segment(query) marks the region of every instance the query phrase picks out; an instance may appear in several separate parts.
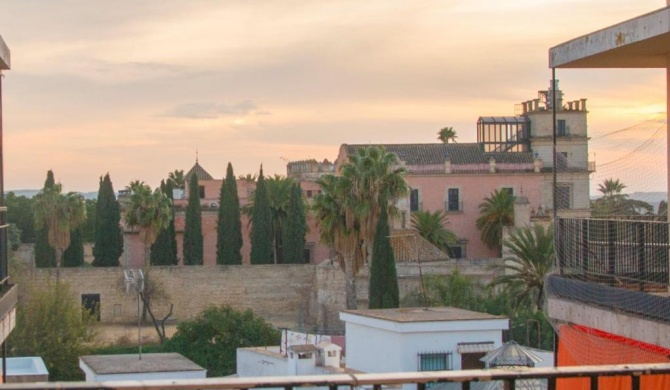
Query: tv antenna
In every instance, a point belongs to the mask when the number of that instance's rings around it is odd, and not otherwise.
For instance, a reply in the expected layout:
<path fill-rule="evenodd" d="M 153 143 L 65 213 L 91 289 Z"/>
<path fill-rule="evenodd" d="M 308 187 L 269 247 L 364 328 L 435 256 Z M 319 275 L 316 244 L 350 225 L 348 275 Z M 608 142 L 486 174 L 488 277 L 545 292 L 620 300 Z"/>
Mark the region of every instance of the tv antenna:
<path fill-rule="evenodd" d="M 141 300 L 141 296 L 140 296 L 144 289 L 144 283 L 145 279 L 143 273 L 141 269 L 128 269 L 124 271 L 124 279 L 126 286 L 126 293 L 135 292 L 137 293 L 137 299 L 138 303 L 137 307 L 138 329 L 138 344 L 139 360 L 142 360 L 142 353 L 141 330 L 141 312 L 140 308 Z"/>

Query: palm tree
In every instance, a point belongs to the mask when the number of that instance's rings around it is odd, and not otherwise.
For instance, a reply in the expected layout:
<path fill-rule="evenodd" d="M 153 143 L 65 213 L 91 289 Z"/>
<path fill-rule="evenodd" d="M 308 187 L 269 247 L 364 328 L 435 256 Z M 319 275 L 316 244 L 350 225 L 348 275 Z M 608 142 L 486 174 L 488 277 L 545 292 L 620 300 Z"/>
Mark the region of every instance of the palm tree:
<path fill-rule="evenodd" d="M 59 270 L 63 253 L 70 245 L 72 232 L 86 221 L 86 209 L 84 199 L 82 195 L 72 192 L 65 195 L 61 193 L 62 187 L 59 182 L 52 187 L 47 187 L 40 191 L 34 198 L 34 215 L 36 228 L 40 229 L 44 227 L 48 228 L 48 240 L 49 244 L 56 252 L 56 273 L 57 283 L 59 280 Z"/>
<path fill-rule="evenodd" d="M 173 188 L 178 189 L 182 189 L 182 191 L 185 187 L 185 180 L 184 171 L 182 170 L 176 170 L 174 171 L 169 173 L 168 175 L 168 179 L 172 184 Z"/>
<path fill-rule="evenodd" d="M 456 131 L 452 128 L 454 127 L 444 127 L 437 133 L 438 135 L 437 139 L 446 144 L 448 144 L 452 140 L 455 144 L 456 142 L 456 138 L 458 138 L 456 134 Z"/>
<path fill-rule="evenodd" d="M 172 216 L 171 200 L 158 188 L 152 192 L 151 188 L 143 182 L 139 181 L 133 181 L 127 188 L 130 192 L 130 196 L 127 198 L 125 206 L 124 219 L 127 225 L 131 228 L 137 228 L 139 231 L 139 237 L 144 246 L 144 260 L 145 264 L 149 264 L 149 250 L 151 246 L 156 240 L 160 231 L 168 227 Z"/>
<path fill-rule="evenodd" d="M 447 214 L 440 210 L 433 212 L 421 210 L 412 213 L 411 220 L 412 227 L 417 230 L 418 234 L 429 242 L 442 250 L 449 251 L 448 245 L 456 243 L 458 240 L 457 236 L 450 230 L 445 227 L 449 223 Z"/>
<path fill-rule="evenodd" d="M 504 259 L 504 263 L 497 267 L 506 273 L 495 278 L 492 284 L 502 284 L 511 287 L 520 286 L 519 303 L 528 297 L 532 298 L 536 309 L 540 310 L 544 302 L 544 288 L 545 278 L 554 265 L 553 227 L 549 226 L 546 230 L 541 224 L 537 224 L 533 227 L 527 227 L 514 230 L 504 244 L 506 249 L 513 255 Z"/>
<path fill-rule="evenodd" d="M 627 186 L 617 179 L 607 179 L 599 185 L 598 191 L 602 193 L 602 197 L 592 202 L 592 207 L 594 216 L 613 216 L 615 215 L 624 216 L 652 214 L 654 210 L 653 206 L 646 202 L 628 198 L 628 195 L 621 193 Z"/>
<path fill-rule="evenodd" d="M 514 203 L 515 197 L 505 190 L 496 190 L 479 205 L 480 215 L 476 221 L 476 226 L 480 233 L 481 240 L 491 249 L 497 248 L 500 250 L 501 246 L 503 227 L 508 226 L 512 226 L 514 221 Z"/>
<path fill-rule="evenodd" d="M 397 215 L 397 209 L 394 205 L 395 201 L 408 193 L 408 187 L 404 178 L 405 170 L 399 165 L 397 156 L 377 147 L 370 147 L 359 149 L 348 157 L 348 161 L 343 164 L 340 169 L 341 176 L 324 175 L 319 180 L 322 192 L 315 197 L 313 208 L 321 229 L 321 240 L 333 246 L 346 277 L 347 309 L 357 308 L 357 299 L 355 285 L 355 276 L 371 255 L 375 229 L 383 207 L 387 209 L 390 216 Z"/>

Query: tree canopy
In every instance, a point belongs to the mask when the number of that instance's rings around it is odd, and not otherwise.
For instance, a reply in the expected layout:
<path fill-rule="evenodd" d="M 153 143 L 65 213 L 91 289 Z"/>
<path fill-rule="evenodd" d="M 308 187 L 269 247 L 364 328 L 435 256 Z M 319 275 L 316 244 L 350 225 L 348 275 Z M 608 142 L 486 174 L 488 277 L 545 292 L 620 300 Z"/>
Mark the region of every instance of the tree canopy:
<path fill-rule="evenodd" d="M 121 215 L 120 205 L 117 200 L 109 174 L 104 175 L 106 176 L 100 178 L 98 197 L 96 204 L 95 236 L 94 240 L 93 255 L 94 256 L 93 265 L 100 267 L 110 267 L 119 265 L 119 259 L 123 252 L 123 234 L 120 223 Z"/>
<path fill-rule="evenodd" d="M 251 217 L 251 232 L 250 236 L 251 248 L 251 252 L 250 259 L 252 264 L 270 264 L 273 262 L 272 253 L 272 215 L 269 203 L 263 170 L 261 164 L 260 172 L 257 181 Z"/>
<path fill-rule="evenodd" d="M 390 230 L 388 220 L 388 212 L 386 208 L 382 207 L 381 214 L 379 218 L 374 238 L 372 257 L 370 268 L 369 295 L 369 309 L 395 308 L 399 307 L 399 291 L 396 266 L 394 252 L 390 240 Z"/>
<path fill-rule="evenodd" d="M 160 231 L 151 247 L 150 260 L 151 265 L 177 265 L 178 261 L 174 211 L 171 210 L 168 226 Z M 161 180 L 160 189 L 171 202 L 170 208 L 172 209 L 173 192 L 173 186 L 172 181 L 168 180 L 167 182 Z"/>
<path fill-rule="evenodd" d="M 36 267 L 56 267 L 56 256 L 55 249 L 49 245 L 48 232 L 47 226 L 40 228 L 35 227 L 35 263 Z M 52 188 L 55 184 L 54 173 L 50 170 L 47 173 L 47 177 L 45 181 L 43 189 Z M 35 223 L 34 208 L 34 197 L 31 201 L 32 207 L 31 214 L 33 219 L 32 222 Z"/>
<path fill-rule="evenodd" d="M 437 139 L 446 144 L 447 144 L 451 141 L 455 143 L 457 138 L 456 131 L 452 128 L 454 127 L 444 127 L 437 133 L 438 135 Z"/>
<path fill-rule="evenodd" d="M 210 306 L 193 319 L 182 321 L 178 326 L 177 331 L 171 339 L 166 342 L 165 346 L 166 350 L 180 353 L 189 359 L 207 369 L 207 373 L 209 377 L 227 376 L 236 373 L 236 353 L 238 348 L 273 345 L 279 345 L 281 333 L 260 317 L 256 316 L 251 310 L 239 311 L 227 305 L 220 306 Z"/>
<path fill-rule="evenodd" d="M 503 189 L 496 189 L 491 195 L 485 198 L 479 206 L 480 214 L 476 221 L 476 226 L 479 231 L 482 242 L 492 249 L 496 248 L 500 250 L 502 245 L 502 239 L 503 227 L 508 226 L 512 226 L 514 222 L 514 205 L 515 197 L 507 191 Z"/>
<path fill-rule="evenodd" d="M 308 230 L 306 214 L 302 195 L 302 191 L 299 182 L 292 185 L 288 203 L 286 221 L 283 230 L 283 262 L 291 264 L 305 263 L 304 254 L 306 240 L 305 238 Z"/>
<path fill-rule="evenodd" d="M 458 239 L 456 235 L 450 230 L 445 227 L 449 224 L 447 214 L 442 210 L 438 210 L 434 212 L 420 210 L 412 213 L 411 220 L 412 228 L 416 230 L 418 234 L 432 244 L 444 251 L 449 252 L 449 245 L 457 243 Z"/>
<path fill-rule="evenodd" d="M 129 228 L 138 229 L 140 241 L 144 244 L 145 249 L 144 254 L 144 261 L 147 265 L 149 261 L 149 252 L 151 245 L 155 242 L 160 231 L 168 227 L 172 216 L 171 201 L 159 188 L 152 192 L 151 188 L 143 182 L 137 181 L 133 181 L 128 187 L 130 194 L 127 199 L 125 205 L 124 219 Z"/>
<path fill-rule="evenodd" d="M 632 199 L 626 194 L 621 193 L 628 186 L 616 179 L 605 179 L 598 187 L 598 191 L 603 195 L 591 203 L 593 216 L 601 217 L 622 216 L 651 215 L 654 211 L 654 207 L 648 203 L 643 201 Z"/>
<path fill-rule="evenodd" d="M 217 264 L 242 264 L 241 248 L 243 244 L 241 218 L 240 206 L 236 180 L 232 165 L 229 161 L 227 168 L 226 175 L 221 187 L 219 199 L 219 205 L 217 227 Z"/>

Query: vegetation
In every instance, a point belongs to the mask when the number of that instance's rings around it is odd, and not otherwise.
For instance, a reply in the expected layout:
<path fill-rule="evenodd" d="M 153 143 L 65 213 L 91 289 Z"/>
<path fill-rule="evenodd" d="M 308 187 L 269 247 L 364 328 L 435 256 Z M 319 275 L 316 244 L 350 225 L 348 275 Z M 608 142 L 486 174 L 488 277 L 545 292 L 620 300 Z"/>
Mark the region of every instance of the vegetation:
<path fill-rule="evenodd" d="M 283 231 L 283 263 L 294 264 L 301 263 L 305 263 L 304 253 L 306 240 L 305 239 L 308 229 L 303 197 L 300 185 L 297 183 L 292 186 L 287 209 L 286 222 Z"/>
<path fill-rule="evenodd" d="M 71 245 L 71 232 L 76 229 L 86 220 L 85 205 L 83 197 L 79 194 L 71 192 L 67 194 L 61 194 L 61 184 L 59 183 L 50 187 L 46 187 L 37 194 L 34 199 L 34 208 L 35 224 L 37 229 L 47 228 L 47 237 L 49 246 L 55 250 L 56 254 L 55 262 L 57 269 L 56 277 L 58 281 L 63 252 Z"/>
<path fill-rule="evenodd" d="M 36 267 L 43 267 L 48 268 L 56 266 L 56 256 L 54 248 L 49 245 L 48 228 L 45 226 L 41 228 L 35 228 L 35 263 Z M 45 190 L 53 188 L 55 184 L 54 175 L 50 169 L 47 173 L 47 177 L 44 184 L 43 190 Z M 33 224 L 35 220 L 34 211 L 35 210 L 34 203 L 35 199 L 32 199 L 33 207 L 32 206 Z"/>
<path fill-rule="evenodd" d="M 11 250 L 14 251 L 18 250 L 21 244 L 21 233 L 20 229 L 13 224 L 10 224 L 8 228 L 8 242 Z"/>
<path fill-rule="evenodd" d="M 369 292 L 369 309 L 395 308 L 399 307 L 399 291 L 396 266 L 394 254 L 390 239 L 390 232 L 388 220 L 388 212 L 386 208 L 382 208 L 375 233 L 370 271 Z"/>
<path fill-rule="evenodd" d="M 480 215 L 476 221 L 476 226 L 479 231 L 482 242 L 492 249 L 501 250 L 503 227 L 508 226 L 512 226 L 514 222 L 514 205 L 515 197 L 505 190 L 497 189 L 479 205 Z"/>
<path fill-rule="evenodd" d="M 17 307 L 17 324 L 7 340 L 9 356 L 42 356 L 49 373 L 49 380 L 54 381 L 62 381 L 83 380 L 83 375 L 78 365 L 78 357 L 89 353 L 89 347 L 93 346 L 96 336 L 91 326 L 93 319 L 88 311 L 84 311 L 82 316 L 82 307 L 73 297 L 67 284 L 63 283 L 59 283 L 52 285 L 47 285 L 29 292 Z"/>
<path fill-rule="evenodd" d="M 315 197 L 313 207 L 317 220 L 321 229 L 321 241 L 331 246 L 336 252 L 340 266 L 344 269 L 346 281 L 347 309 L 356 309 L 357 303 L 355 276 L 371 254 L 375 231 L 382 208 L 386 208 L 391 216 L 395 214 L 396 210 L 393 205 L 396 199 L 407 194 L 408 188 L 404 178 L 405 170 L 399 166 L 397 156 L 377 147 L 359 148 L 349 156 L 349 160 L 341 165 L 341 176 L 324 175 L 319 180 L 322 192 Z"/>
<path fill-rule="evenodd" d="M 170 219 L 167 227 L 159 232 L 155 242 L 152 244 L 150 254 L 150 265 L 177 265 L 178 263 L 175 224 L 175 217 L 173 209 L 170 215 Z M 172 209 L 173 191 L 173 184 L 169 179 L 167 182 L 161 181 L 160 189 L 170 201 Z"/>
<path fill-rule="evenodd" d="M 151 188 L 143 182 L 135 181 L 129 185 L 130 194 L 125 208 L 124 219 L 127 225 L 132 229 L 138 229 L 140 241 L 144 244 L 144 263 L 149 265 L 149 252 L 151 245 L 155 242 L 160 231 L 168 227 L 172 214 L 171 201 L 159 188 L 152 192 Z"/>
<path fill-rule="evenodd" d="M 553 226 L 546 228 L 539 224 L 532 226 L 513 230 L 508 240 L 503 245 L 512 256 L 504 257 L 504 263 L 499 266 L 505 273 L 495 278 L 492 283 L 518 287 L 520 300 L 524 302 L 528 297 L 534 305 L 536 310 L 541 310 L 544 302 L 544 284 L 546 276 L 554 265 Z"/>
<path fill-rule="evenodd" d="M 627 186 L 618 180 L 611 179 L 607 179 L 599 185 L 598 191 L 602 193 L 602 197 L 592 202 L 591 204 L 593 215 L 599 217 L 620 216 L 652 215 L 654 210 L 653 206 L 646 202 L 629 198 L 628 195 L 621 193 Z"/>
<path fill-rule="evenodd" d="M 184 232 L 183 241 L 183 253 L 184 265 L 203 265 L 203 244 L 202 223 L 201 210 L 198 179 L 195 173 L 190 176 L 188 188 L 189 193 L 186 211 Z"/>
<path fill-rule="evenodd" d="M 9 224 L 15 226 L 20 232 L 20 242 L 25 243 L 34 243 L 36 233 L 34 227 L 34 220 L 32 204 L 32 199 L 24 196 L 16 196 L 14 192 L 10 192 L 6 195 L 7 215 L 7 220 Z"/>
<path fill-rule="evenodd" d="M 189 359 L 207 369 L 208 376 L 213 377 L 230 375 L 236 373 L 236 348 L 272 345 L 279 345 L 281 333 L 260 317 L 254 315 L 250 310 L 238 311 L 226 305 L 221 306 L 211 306 L 191 320 L 187 320 L 180 323 L 175 334 L 165 345 L 166 350 L 180 353 Z"/>
<path fill-rule="evenodd" d="M 81 227 L 82 231 L 83 242 L 88 243 L 95 243 L 95 234 L 97 219 L 97 199 L 85 199 L 86 214 L 87 218 L 85 222 Z"/>
<path fill-rule="evenodd" d="M 251 252 L 250 256 L 251 264 L 269 264 L 273 262 L 272 253 L 272 218 L 262 166 L 261 166 L 254 195 L 254 200 L 251 218 L 251 232 L 250 236 L 251 248 Z"/>
<path fill-rule="evenodd" d="M 456 131 L 452 128 L 454 127 L 444 127 L 437 133 L 438 135 L 437 139 L 446 144 L 447 144 L 451 141 L 455 143 L 457 138 Z"/>
<path fill-rule="evenodd" d="M 100 267 L 111 267 L 119 265 L 119 259 L 123 251 L 123 233 L 120 224 L 121 215 L 119 202 L 117 200 L 109 174 L 100 179 L 98 195 L 96 206 L 95 235 L 94 241 L 93 254 L 94 255 L 93 265 Z"/>
<path fill-rule="evenodd" d="M 185 187 L 185 180 L 184 171 L 182 170 L 176 170 L 174 171 L 169 173 L 168 176 L 168 182 L 170 182 L 173 188 L 178 189 L 182 189 L 182 191 Z M 172 196 L 169 197 L 172 198 Z"/>
<path fill-rule="evenodd" d="M 227 168 L 226 177 L 222 184 L 220 192 L 217 228 L 217 264 L 226 264 L 237 265 L 242 264 L 241 248 L 243 244 L 241 225 L 241 217 L 239 200 L 238 196 L 236 179 L 234 175 L 232 164 L 229 162 Z"/>
<path fill-rule="evenodd" d="M 63 267 L 81 267 L 84 263 L 84 248 L 83 231 L 82 227 L 78 227 L 71 232 L 70 239 L 70 244 L 67 249 L 63 253 L 63 259 L 62 263 Z"/>
<path fill-rule="evenodd" d="M 449 223 L 447 215 L 444 211 L 438 210 L 434 212 L 420 210 L 412 213 L 411 220 L 412 227 L 418 232 L 418 234 L 432 244 L 444 251 L 449 251 L 449 245 L 457 243 L 458 239 L 456 235 L 450 230 L 445 227 Z"/>
<path fill-rule="evenodd" d="M 507 338 L 532 347 L 536 347 L 546 350 L 553 350 L 553 329 L 544 312 L 535 310 L 534 305 L 529 299 L 520 297 L 516 288 L 497 289 L 492 285 L 483 285 L 471 278 L 462 274 L 455 270 L 450 275 L 444 276 L 433 275 L 426 277 L 425 284 L 426 297 L 425 301 L 427 306 L 450 306 L 497 315 L 510 317 L 510 326 Z M 424 306 L 423 299 L 421 291 L 414 291 L 403 300 L 403 306 Z"/>

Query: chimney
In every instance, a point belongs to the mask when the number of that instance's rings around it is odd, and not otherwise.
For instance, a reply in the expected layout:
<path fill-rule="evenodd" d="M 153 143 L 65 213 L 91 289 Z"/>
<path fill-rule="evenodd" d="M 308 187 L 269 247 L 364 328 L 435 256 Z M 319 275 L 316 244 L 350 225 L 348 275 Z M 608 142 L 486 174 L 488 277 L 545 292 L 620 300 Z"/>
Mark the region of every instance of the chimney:
<path fill-rule="evenodd" d="M 586 111 L 586 100 L 588 99 L 580 99 L 581 103 L 581 110 Z"/>

